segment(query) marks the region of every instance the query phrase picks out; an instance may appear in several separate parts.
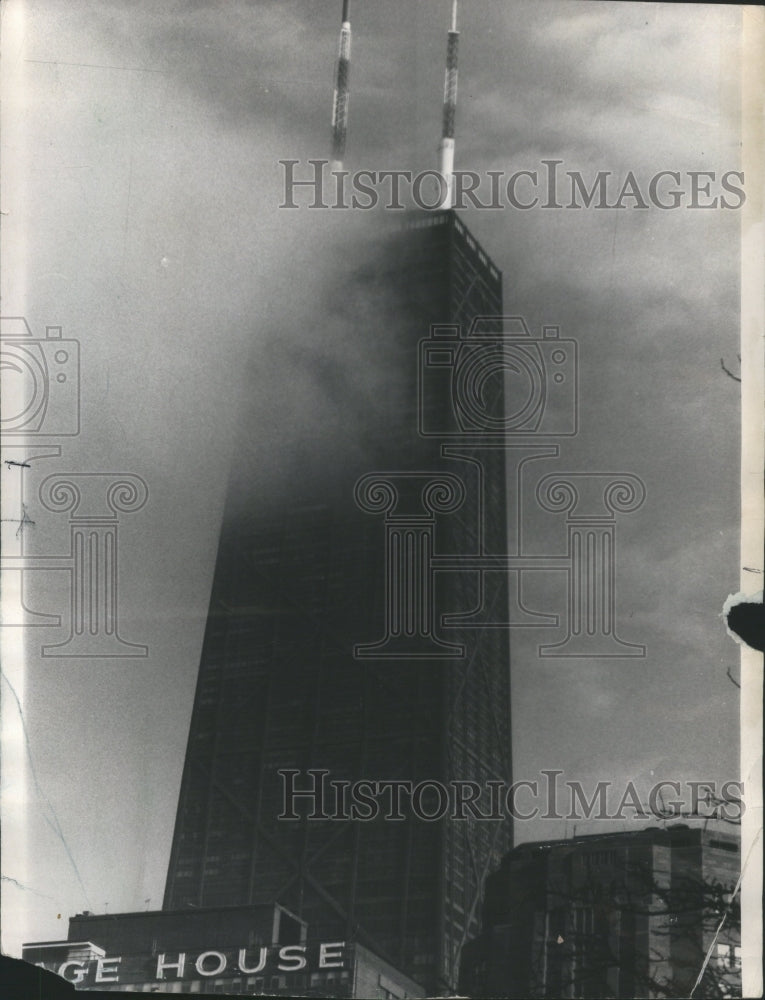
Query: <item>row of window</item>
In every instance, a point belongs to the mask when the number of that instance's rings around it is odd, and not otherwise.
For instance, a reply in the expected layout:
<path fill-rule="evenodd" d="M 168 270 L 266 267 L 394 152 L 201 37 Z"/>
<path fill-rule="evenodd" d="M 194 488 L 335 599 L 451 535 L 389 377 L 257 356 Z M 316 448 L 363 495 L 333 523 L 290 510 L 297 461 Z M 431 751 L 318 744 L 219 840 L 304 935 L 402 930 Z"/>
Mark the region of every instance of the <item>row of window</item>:
<path fill-rule="evenodd" d="M 121 985 L 120 991 L 146 993 L 197 994 L 201 992 L 211 994 L 230 994 L 257 995 L 288 989 L 288 979 L 287 975 L 273 975 L 269 976 L 251 976 L 226 979 L 222 978 L 187 981 L 159 982 L 155 981 Z M 347 984 L 350 979 L 350 972 L 346 970 L 302 974 L 293 974 L 289 979 L 290 990 L 313 989 L 330 985 Z"/>

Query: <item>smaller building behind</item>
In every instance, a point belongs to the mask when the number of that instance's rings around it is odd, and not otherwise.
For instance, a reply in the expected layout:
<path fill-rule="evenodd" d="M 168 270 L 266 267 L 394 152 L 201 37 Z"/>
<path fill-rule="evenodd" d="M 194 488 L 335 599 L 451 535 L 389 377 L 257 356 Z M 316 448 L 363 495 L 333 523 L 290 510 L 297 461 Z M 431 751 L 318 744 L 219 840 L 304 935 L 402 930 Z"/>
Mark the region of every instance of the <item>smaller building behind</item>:
<path fill-rule="evenodd" d="M 736 827 L 708 829 L 675 826 L 520 845 L 505 856 L 500 869 L 486 879 L 482 933 L 462 948 L 460 994 L 478 998 L 517 996 L 556 998 L 689 997 L 711 948 L 711 954 L 694 997 L 741 997 L 740 919 L 733 891 L 740 873 L 740 841 Z"/>

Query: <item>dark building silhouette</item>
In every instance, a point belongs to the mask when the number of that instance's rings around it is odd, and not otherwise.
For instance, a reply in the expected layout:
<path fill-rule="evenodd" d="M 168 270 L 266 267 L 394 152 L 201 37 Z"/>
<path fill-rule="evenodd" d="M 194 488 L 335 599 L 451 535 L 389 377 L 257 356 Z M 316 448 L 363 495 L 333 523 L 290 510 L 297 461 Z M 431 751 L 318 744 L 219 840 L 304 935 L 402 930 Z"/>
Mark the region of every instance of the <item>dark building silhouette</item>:
<path fill-rule="evenodd" d="M 384 288 L 393 320 L 375 349 L 393 374 L 389 400 L 376 401 L 373 420 L 355 390 L 323 370 L 342 419 L 364 419 L 359 447 L 317 457 L 307 447 L 283 474 L 279 491 L 264 499 L 235 466 L 218 551 L 163 906 L 171 910 L 280 903 L 324 940 L 352 941 L 370 949 L 434 993 L 455 987 L 460 947 L 479 930 L 482 879 L 511 844 L 508 822 L 417 818 L 404 801 L 398 820 L 392 788 L 377 819 L 351 820 L 343 796 L 358 781 L 510 782 L 509 650 L 506 623 L 507 585 L 505 572 L 480 574 L 451 565 L 432 570 L 433 550 L 461 555 L 506 552 L 503 366 L 495 355 L 502 330 L 502 276 L 453 211 L 410 216 L 400 230 L 383 237 L 375 266 L 351 276 L 350 302 Z M 294 818 L 283 818 L 286 788 L 318 794 L 294 799 Z M 433 788 L 423 788 L 420 806 L 431 811 L 438 806 Z M 247 454 L 247 440 L 234 454 Z"/>
<path fill-rule="evenodd" d="M 459 993 L 471 997 L 589 998 L 688 997 L 696 984 L 695 997 L 741 996 L 740 918 L 733 891 L 740 873 L 740 841 L 735 828 L 707 829 L 677 826 L 520 845 L 506 855 L 499 870 L 487 878 L 482 933 L 463 948 Z M 710 959 L 704 969 L 705 956 L 711 947 Z"/>

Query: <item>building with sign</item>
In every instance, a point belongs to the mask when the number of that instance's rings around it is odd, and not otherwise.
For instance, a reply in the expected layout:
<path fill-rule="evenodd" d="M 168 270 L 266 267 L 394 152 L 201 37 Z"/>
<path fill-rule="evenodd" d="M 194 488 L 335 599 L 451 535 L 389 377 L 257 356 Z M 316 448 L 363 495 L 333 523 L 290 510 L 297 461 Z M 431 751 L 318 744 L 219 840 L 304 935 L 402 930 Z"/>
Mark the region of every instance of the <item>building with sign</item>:
<path fill-rule="evenodd" d="M 280 906 L 218 908 L 204 911 L 159 911 L 106 915 L 80 914 L 70 919 L 68 941 L 30 943 L 24 946 L 23 958 L 60 975 L 82 990 L 158 993 L 343 997 L 400 998 L 424 996 L 420 986 L 358 943 L 310 940 L 307 925 Z"/>
<path fill-rule="evenodd" d="M 577 837 L 568 840 L 521 844 L 506 855 L 499 870 L 486 880 L 483 933 L 464 946 L 461 965 L 460 994 L 471 997 L 688 997 L 710 997 L 741 996 L 740 920 L 734 891 L 740 874 L 740 840 L 736 826 L 711 822 L 706 829 L 677 825 L 640 831 Z"/>

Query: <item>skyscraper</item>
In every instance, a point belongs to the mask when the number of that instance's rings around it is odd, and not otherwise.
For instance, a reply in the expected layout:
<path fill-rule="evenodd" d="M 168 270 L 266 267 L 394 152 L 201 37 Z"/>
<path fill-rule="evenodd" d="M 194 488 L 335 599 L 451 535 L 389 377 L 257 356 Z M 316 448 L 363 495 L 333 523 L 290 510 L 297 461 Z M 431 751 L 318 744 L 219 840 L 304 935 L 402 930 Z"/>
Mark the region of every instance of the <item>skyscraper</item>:
<path fill-rule="evenodd" d="M 393 785 L 377 818 L 351 818 L 342 797 L 359 782 L 502 782 L 510 780 L 509 646 L 506 622 L 507 589 L 505 573 L 476 573 L 462 557 L 506 552 L 502 367 L 493 355 L 501 329 L 502 276 L 453 211 L 410 216 L 398 232 L 382 237 L 373 281 L 386 283 L 395 306 L 389 337 L 377 347 L 393 375 L 390 397 L 364 425 L 362 449 L 294 464 L 268 500 L 245 484 L 235 464 L 221 534 L 192 717 L 164 903 L 165 909 L 277 902 L 307 921 L 311 932 L 368 946 L 434 992 L 455 987 L 459 949 L 478 929 L 481 881 L 510 844 L 507 821 L 449 818 L 427 821 L 402 804 Z M 339 419 L 355 420 L 345 393 L 338 392 Z M 434 788 L 422 786 L 421 811 L 433 810 Z M 285 809 L 286 791 L 316 792 Z M 353 277 L 363 291 L 369 273 Z"/>

